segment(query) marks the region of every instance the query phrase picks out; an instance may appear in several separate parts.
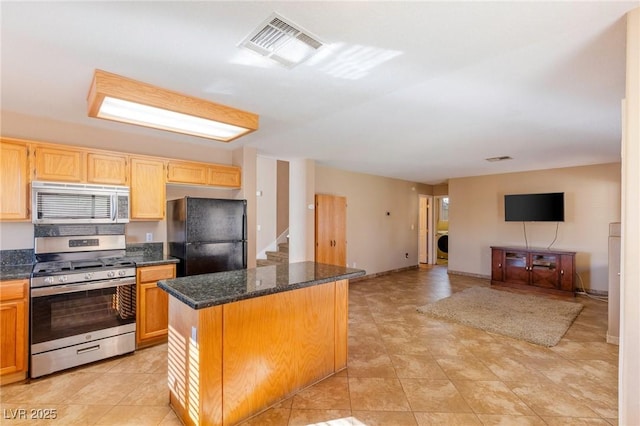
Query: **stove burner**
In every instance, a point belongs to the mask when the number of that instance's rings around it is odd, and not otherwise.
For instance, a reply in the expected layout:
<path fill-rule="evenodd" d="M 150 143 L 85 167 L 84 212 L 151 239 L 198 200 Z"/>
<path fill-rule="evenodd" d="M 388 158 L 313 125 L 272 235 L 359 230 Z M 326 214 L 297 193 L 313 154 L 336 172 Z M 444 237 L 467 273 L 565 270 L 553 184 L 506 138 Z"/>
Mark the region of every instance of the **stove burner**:
<path fill-rule="evenodd" d="M 53 261 L 39 262 L 34 265 L 33 274 L 51 274 L 65 272 L 81 271 L 87 269 L 121 268 L 131 267 L 136 266 L 134 262 L 121 257 L 111 257 L 107 258 L 90 259 L 82 260 L 60 261 Z"/>

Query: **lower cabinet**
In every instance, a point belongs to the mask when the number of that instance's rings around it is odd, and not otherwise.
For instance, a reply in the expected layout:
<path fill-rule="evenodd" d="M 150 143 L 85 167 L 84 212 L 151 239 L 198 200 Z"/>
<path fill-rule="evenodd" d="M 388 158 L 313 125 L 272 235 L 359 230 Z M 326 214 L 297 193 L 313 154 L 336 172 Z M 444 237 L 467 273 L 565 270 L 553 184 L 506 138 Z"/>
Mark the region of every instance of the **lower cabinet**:
<path fill-rule="evenodd" d="M 156 285 L 159 280 L 175 278 L 176 274 L 176 268 L 175 264 L 167 264 L 165 265 L 157 265 L 137 268 L 137 306 L 136 341 L 137 347 L 142 347 L 164 342 L 167 340 L 168 332 L 168 294 Z"/>
<path fill-rule="evenodd" d="M 546 290 L 551 292 L 570 293 L 574 291 L 575 264 L 575 252 L 554 250 L 501 247 L 491 247 L 492 253 L 491 282 L 495 285 Z"/>
<path fill-rule="evenodd" d="M 1 326 L 0 339 L 0 384 L 6 384 L 26 379 L 28 365 L 27 361 L 28 321 L 28 280 L 0 281 L 0 322 Z"/>

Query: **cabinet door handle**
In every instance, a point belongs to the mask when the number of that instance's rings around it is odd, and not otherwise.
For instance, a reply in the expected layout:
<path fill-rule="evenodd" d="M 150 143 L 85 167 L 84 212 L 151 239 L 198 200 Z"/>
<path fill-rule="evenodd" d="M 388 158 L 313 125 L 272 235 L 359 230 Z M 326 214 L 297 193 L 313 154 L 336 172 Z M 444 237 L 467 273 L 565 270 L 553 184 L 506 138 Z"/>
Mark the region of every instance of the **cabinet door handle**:
<path fill-rule="evenodd" d="M 500 262 L 498 265 L 498 268 L 502 268 L 502 264 Z"/>
<path fill-rule="evenodd" d="M 561 269 L 560 274 L 563 275 L 564 275 L 564 270 Z"/>

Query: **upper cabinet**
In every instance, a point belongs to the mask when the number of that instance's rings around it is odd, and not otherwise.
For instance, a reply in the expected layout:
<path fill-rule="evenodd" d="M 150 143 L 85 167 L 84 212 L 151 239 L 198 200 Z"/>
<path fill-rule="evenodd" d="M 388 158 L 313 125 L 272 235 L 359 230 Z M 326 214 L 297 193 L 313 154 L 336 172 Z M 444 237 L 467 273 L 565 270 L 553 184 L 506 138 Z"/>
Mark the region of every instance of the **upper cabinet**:
<path fill-rule="evenodd" d="M 241 188 L 241 171 L 240 167 L 145 156 L 64 145 L 0 137 L 0 221 L 30 221 L 30 184 L 32 180 L 45 181 L 129 186 L 131 193 L 131 205 L 130 218 L 134 220 L 164 220 L 166 196 L 165 184 L 169 183 L 219 187 L 234 189 Z"/>
<path fill-rule="evenodd" d="M 3 140 L 0 143 L 0 220 L 28 220 L 30 216 L 29 213 L 29 174 L 28 147 L 27 143 L 11 142 Z"/>
<path fill-rule="evenodd" d="M 185 161 L 177 161 L 169 160 L 168 165 L 167 182 L 172 183 L 202 185 L 231 188 L 241 188 L 241 168 L 234 166 L 227 166 Z"/>
<path fill-rule="evenodd" d="M 101 184 L 126 185 L 128 181 L 127 157 L 124 155 L 89 152 L 87 155 L 87 181 L 90 183 Z"/>
<path fill-rule="evenodd" d="M 161 220 L 164 218 L 166 201 L 164 163 L 163 161 L 144 157 L 131 157 L 131 195 L 131 208 L 130 215 L 131 219 L 148 220 Z"/>
<path fill-rule="evenodd" d="M 85 159 L 86 154 L 82 150 L 70 148 L 60 148 L 48 146 L 36 146 L 34 151 L 35 155 L 35 179 L 47 181 L 80 182 L 85 181 Z"/>
<path fill-rule="evenodd" d="M 211 165 L 209 168 L 208 183 L 209 185 L 233 188 L 241 188 L 241 168 L 233 166 Z"/>
<path fill-rule="evenodd" d="M 201 185 L 206 185 L 208 180 L 208 172 L 206 164 L 191 162 L 176 161 L 170 160 L 168 164 L 167 183 L 177 183 Z"/>

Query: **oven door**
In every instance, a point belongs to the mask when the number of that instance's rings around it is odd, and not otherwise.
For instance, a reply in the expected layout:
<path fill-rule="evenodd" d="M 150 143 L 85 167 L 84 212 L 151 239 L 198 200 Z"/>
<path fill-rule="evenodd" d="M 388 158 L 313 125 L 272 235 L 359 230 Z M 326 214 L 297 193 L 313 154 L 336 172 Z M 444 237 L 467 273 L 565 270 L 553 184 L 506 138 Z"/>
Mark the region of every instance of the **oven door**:
<path fill-rule="evenodd" d="M 31 351 L 32 355 L 98 339 L 102 339 L 121 334 L 135 332 L 136 300 L 136 286 L 134 277 L 92 282 L 36 288 L 31 288 Z"/>

